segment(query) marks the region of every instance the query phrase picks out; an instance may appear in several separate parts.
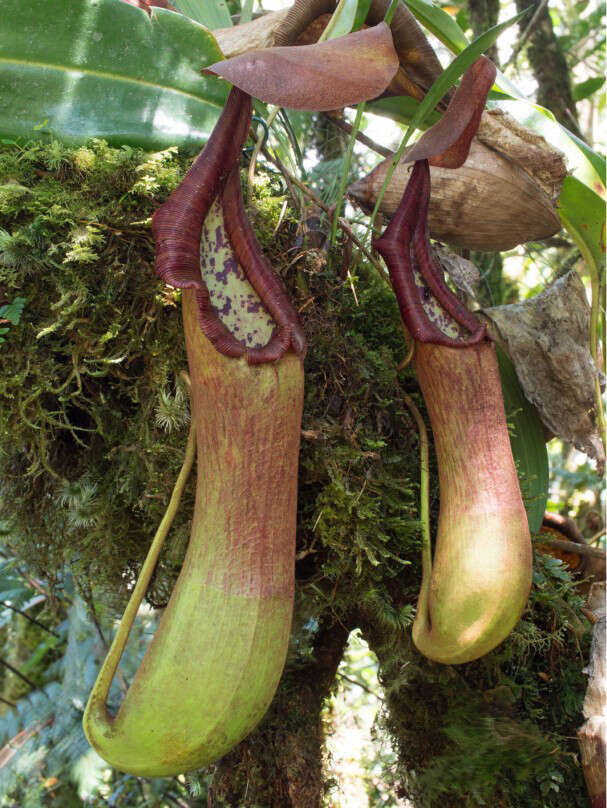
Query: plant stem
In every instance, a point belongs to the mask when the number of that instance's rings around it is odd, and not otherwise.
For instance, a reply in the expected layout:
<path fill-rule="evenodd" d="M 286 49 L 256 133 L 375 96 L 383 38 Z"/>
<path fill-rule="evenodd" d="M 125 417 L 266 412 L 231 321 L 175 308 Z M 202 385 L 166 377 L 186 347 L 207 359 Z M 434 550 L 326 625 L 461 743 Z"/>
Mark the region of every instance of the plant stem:
<path fill-rule="evenodd" d="M 253 185 L 257 159 L 266 139 L 266 133 L 264 129 L 259 136 L 254 146 L 249 165 L 248 174 L 248 194 L 249 200 L 253 198 Z M 266 122 L 268 132 L 280 110 L 280 107 L 275 107 L 269 114 Z"/>
<path fill-rule="evenodd" d="M 0 601 L 0 605 L 11 610 L 20 615 L 24 617 L 29 621 L 34 624 L 51 634 L 58 638 L 60 635 L 55 631 L 46 626 L 45 625 L 29 615 L 25 612 L 11 605 L 5 601 Z"/>
<path fill-rule="evenodd" d="M 403 391 L 402 395 L 405 403 L 415 420 L 417 426 L 420 444 L 420 518 L 422 537 L 422 586 L 429 588 L 432 569 L 432 556 L 429 515 L 429 443 L 427 431 L 422 415 L 411 397 Z M 423 596 L 420 592 L 420 604 Z"/>
<path fill-rule="evenodd" d="M 4 666 L 29 686 L 32 690 L 36 690 L 37 686 L 34 682 L 12 665 L 3 659 L 0 659 L 0 664 Z"/>
<path fill-rule="evenodd" d="M 345 157 L 345 160 L 338 190 L 336 206 L 331 228 L 330 245 L 333 246 L 335 242 L 342 204 L 344 199 L 346 187 L 352 161 L 354 145 L 356 141 L 356 136 L 358 132 L 366 106 L 365 101 L 358 105 L 354 122 L 350 136 Z"/>
<path fill-rule="evenodd" d="M 388 157 L 392 155 L 391 150 L 377 143 L 360 131 L 355 133 L 356 139 L 376 153 L 384 157 Z M 322 112 L 322 117 L 329 121 L 335 126 L 349 135 L 353 132 L 353 126 L 338 114 L 336 115 L 326 112 Z"/>

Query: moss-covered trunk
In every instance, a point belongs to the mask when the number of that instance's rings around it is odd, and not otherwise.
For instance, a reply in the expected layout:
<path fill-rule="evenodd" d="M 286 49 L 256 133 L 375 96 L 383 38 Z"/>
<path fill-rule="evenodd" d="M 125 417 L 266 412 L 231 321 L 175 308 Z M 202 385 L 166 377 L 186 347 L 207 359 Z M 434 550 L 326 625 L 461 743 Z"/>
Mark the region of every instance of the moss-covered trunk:
<path fill-rule="evenodd" d="M 261 175 L 252 216 L 263 246 L 298 306 L 309 342 L 299 474 L 295 617 L 286 668 L 275 701 L 257 731 L 198 779 L 200 796 L 190 804 L 308 808 L 323 803 L 329 786 L 323 764 L 323 710 L 350 630 L 359 626 L 377 657 L 386 699 L 382 722 L 394 740 L 397 791 L 415 799 L 418 806 L 500 805 L 506 808 L 539 808 L 547 804 L 584 805 L 584 782 L 576 757 L 575 729 L 581 724 L 585 633 L 577 631 L 580 601 L 562 564 L 538 555 L 530 604 L 513 634 L 498 649 L 477 662 L 455 667 L 429 663 L 411 647 L 410 629 L 421 578 L 418 512 L 418 445 L 415 427 L 402 405 L 403 388 L 423 407 L 413 371 L 396 371 L 405 351 L 398 312 L 392 293 L 370 266 L 356 266 L 356 299 L 339 261 L 314 250 L 291 251 L 298 224 L 287 215 L 279 224 L 284 198 L 272 175 Z M 74 150 L 57 143 L 20 148 L 0 146 L 0 305 L 22 296 L 27 301 L 19 324 L 11 325 L 0 348 L 0 414 L 3 517 L 10 528 L 3 545 L 33 574 L 49 580 L 68 567 L 77 580 L 90 583 L 99 613 L 108 619 L 119 614 L 165 507 L 181 463 L 188 418 L 187 397 L 177 379 L 186 362 L 179 302 L 154 276 L 149 216 L 178 182 L 190 160 L 171 151 L 150 156 L 131 149 L 114 150 L 97 141 Z M 192 479 L 155 576 L 148 600 L 159 607 L 166 603 L 183 558 L 194 504 Z M 10 793 L 18 804 L 30 786 L 18 778 Z M 433 519 L 438 514 L 438 491 L 433 467 Z M 54 774 L 42 764 L 30 781 Z"/>

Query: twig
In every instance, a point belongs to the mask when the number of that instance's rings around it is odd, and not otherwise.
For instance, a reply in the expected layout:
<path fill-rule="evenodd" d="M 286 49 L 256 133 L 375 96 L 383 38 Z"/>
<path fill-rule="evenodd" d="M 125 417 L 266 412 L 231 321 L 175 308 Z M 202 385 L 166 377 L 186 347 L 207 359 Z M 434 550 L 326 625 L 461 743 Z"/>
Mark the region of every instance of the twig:
<path fill-rule="evenodd" d="M 61 636 L 52 629 L 49 628 L 37 620 L 18 608 L 11 605 L 5 601 L 0 601 L 0 605 L 1 605 L 21 615 L 34 624 L 51 634 L 58 638 Z"/>
<path fill-rule="evenodd" d="M 249 199 L 253 199 L 253 185 L 256 166 L 258 156 L 267 138 L 267 134 L 264 128 L 256 141 L 251 156 L 248 172 L 248 193 Z M 269 115 L 266 122 L 268 129 L 271 127 L 281 107 L 275 107 Z"/>
<path fill-rule="evenodd" d="M 363 115 L 367 104 L 363 102 L 358 105 L 355 119 L 350 136 L 346 152 L 343 171 L 340 180 L 333 219 L 331 224 L 330 245 L 334 247 L 340 216 L 340 212 L 344 201 L 348 177 L 351 165 L 356 137 L 361 125 Z"/>
<path fill-rule="evenodd" d="M 549 545 L 566 552 L 574 553 L 583 556 L 598 558 L 605 560 L 606 556 L 605 550 L 591 546 L 585 543 L 579 543 L 561 539 L 546 537 L 542 536 L 540 543 Z"/>
<path fill-rule="evenodd" d="M 15 703 L 12 702 L 0 696 L 0 702 L 14 708 L 16 706 Z"/>
<path fill-rule="evenodd" d="M 286 181 L 296 186 L 307 196 L 314 201 L 315 204 L 329 216 L 332 214 L 332 209 L 320 200 L 316 194 L 297 178 L 289 172 L 276 155 L 273 155 L 264 148 L 262 152 L 267 159 L 278 168 L 284 176 Z M 345 220 L 342 218 L 339 219 L 339 226 L 366 257 L 371 264 L 379 273 L 382 278 L 387 282 L 387 278 L 384 270 L 379 263 L 355 235 Z"/>
<path fill-rule="evenodd" d="M 19 670 L 3 659 L 0 659 L 0 663 L 28 685 L 32 690 L 37 690 L 37 685 L 30 679 L 24 674 L 19 671 Z"/>
<path fill-rule="evenodd" d="M 98 700 L 100 704 L 106 704 L 111 685 L 115 675 L 119 675 L 118 666 L 128 640 L 129 635 L 136 616 L 159 558 L 162 547 L 166 539 L 178 510 L 182 495 L 196 456 L 196 425 L 192 416 L 186 447 L 183 464 L 176 481 L 166 510 L 154 537 L 109 650 L 103 663 L 89 698 Z M 180 375 L 191 390 L 189 377 L 183 371 Z"/>
<path fill-rule="evenodd" d="M 346 675 L 339 673 L 338 678 L 344 681 L 346 681 L 359 687 L 380 701 L 384 700 L 380 695 L 370 688 L 361 682 L 355 679 L 351 678 Z"/>
<path fill-rule="evenodd" d="M 381 156 L 388 157 L 392 154 L 391 150 L 379 144 L 360 131 L 355 134 L 357 140 Z M 325 112 L 321 115 L 332 123 L 338 128 L 348 134 L 352 133 L 353 129 L 352 125 L 343 118 L 337 115 L 333 115 L 330 113 Z"/>
<path fill-rule="evenodd" d="M 548 0 L 541 0 L 541 1 L 511 54 L 504 66 L 503 69 L 504 70 L 515 61 L 519 53 L 524 46 L 531 33 L 534 26 L 539 16 L 547 4 Z"/>

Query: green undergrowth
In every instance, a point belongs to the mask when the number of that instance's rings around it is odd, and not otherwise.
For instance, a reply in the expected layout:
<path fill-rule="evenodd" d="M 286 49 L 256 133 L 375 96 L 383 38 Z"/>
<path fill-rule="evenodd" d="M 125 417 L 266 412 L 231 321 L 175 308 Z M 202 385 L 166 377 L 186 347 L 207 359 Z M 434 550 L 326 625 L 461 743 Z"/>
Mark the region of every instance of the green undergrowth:
<path fill-rule="evenodd" d="M 300 464 L 294 631 L 285 674 L 274 707 L 251 748 L 232 771 L 232 783 L 246 784 L 238 806 L 275 804 L 259 774 L 273 766 L 277 749 L 263 743 L 278 736 L 296 766 L 299 739 L 313 737 L 320 717 L 310 709 L 316 698 L 297 699 L 306 669 L 313 688 L 319 631 L 361 629 L 378 657 L 387 706 L 382 721 L 394 739 L 400 762 L 394 789 L 415 797 L 416 805 L 543 808 L 554 804 L 583 805 L 583 783 L 572 739 L 580 722 L 586 628 L 578 619 L 580 600 L 563 565 L 538 556 L 536 586 L 522 622 L 502 647 L 479 662 L 457 667 L 435 665 L 422 659 L 411 646 L 410 631 L 421 574 L 418 514 L 418 442 L 414 423 L 401 401 L 404 389 L 423 407 L 412 371 L 396 371 L 405 350 L 396 303 L 384 280 L 366 264 L 352 267 L 356 296 L 340 264 L 304 243 L 294 250 L 299 228 L 290 208 L 283 217 L 284 192 L 276 177 L 268 174 L 255 186 L 256 204 L 252 217 L 264 247 L 298 306 L 309 342 Z M 69 568 L 77 591 L 103 622 L 119 614 L 163 513 L 182 461 L 189 416 L 187 396 L 178 378 L 186 363 L 178 296 L 155 278 L 149 217 L 187 171 L 191 158 L 172 149 L 155 155 L 96 142 L 71 150 L 58 143 L 0 146 L 0 307 L 23 306 L 9 321 L 0 348 L 0 492 L 6 549 L 51 586 Z M 192 478 L 147 598 L 154 607 L 166 604 L 187 544 L 195 488 Z M 433 466 L 432 518 L 437 520 L 438 498 Z M 207 774 L 199 779 L 203 798 Z"/>

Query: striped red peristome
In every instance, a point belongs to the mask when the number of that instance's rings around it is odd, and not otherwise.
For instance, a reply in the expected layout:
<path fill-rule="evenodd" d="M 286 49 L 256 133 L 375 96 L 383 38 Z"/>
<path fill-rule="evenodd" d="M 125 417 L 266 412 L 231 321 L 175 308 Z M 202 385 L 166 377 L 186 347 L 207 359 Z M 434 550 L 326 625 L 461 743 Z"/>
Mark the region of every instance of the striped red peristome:
<path fill-rule="evenodd" d="M 250 95 L 234 87 L 231 91 L 223 111 L 207 143 L 182 182 L 153 216 L 152 229 L 156 244 L 156 273 L 168 284 L 177 288 L 196 290 L 200 327 L 218 352 L 233 358 L 244 356 L 251 365 L 278 361 L 289 349 L 299 356 L 305 355 L 306 342 L 297 314 L 279 278 L 275 275 L 263 253 L 244 210 L 238 170 L 239 157 L 250 127 L 252 107 Z M 268 344 L 260 348 L 249 348 L 237 339 L 221 321 L 211 302 L 208 289 L 201 275 L 200 262 L 200 243 L 203 223 L 213 202 L 218 196 L 221 202 L 226 231 L 233 251 L 247 279 L 277 326 Z"/>
<path fill-rule="evenodd" d="M 464 347 L 478 343 L 486 338 L 486 324 L 480 322 L 449 289 L 431 251 L 428 232 L 427 218 L 430 195 L 430 176 L 428 160 L 419 160 L 415 164 L 400 205 L 382 236 L 372 244 L 385 260 L 404 323 L 415 340 L 453 347 Z M 415 283 L 414 268 L 418 269 L 427 286 L 443 309 L 460 325 L 470 332 L 470 336 L 453 338 L 446 335 L 430 321 L 424 311 L 419 290 Z"/>

